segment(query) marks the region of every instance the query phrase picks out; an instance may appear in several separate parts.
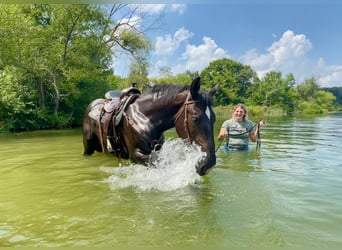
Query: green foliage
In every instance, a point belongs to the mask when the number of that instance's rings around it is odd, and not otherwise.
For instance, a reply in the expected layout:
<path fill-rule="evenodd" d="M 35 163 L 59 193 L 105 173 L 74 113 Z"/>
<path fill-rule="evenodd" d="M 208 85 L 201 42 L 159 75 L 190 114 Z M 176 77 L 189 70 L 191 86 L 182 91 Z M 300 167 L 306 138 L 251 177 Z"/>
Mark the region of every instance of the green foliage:
<path fill-rule="evenodd" d="M 20 82 L 20 78 L 22 75 L 16 70 L 12 67 L 5 67 L 5 69 L 1 71 L 0 78 L 0 115 L 4 121 L 9 121 L 10 125 L 5 123 L 1 126 L 5 126 L 11 128 L 15 122 L 16 119 L 30 115 L 33 113 L 34 105 L 31 100 L 35 93 L 31 89 L 26 86 L 21 87 Z"/>
<path fill-rule="evenodd" d="M 134 61 L 130 66 L 130 73 L 127 80 L 130 84 L 128 85 L 132 85 L 133 83 L 138 84 L 144 87 L 145 86 L 147 86 L 149 82 L 148 75 L 148 70 L 150 66 L 150 65 L 146 59 L 147 58 L 141 57 L 137 57 Z"/>
<path fill-rule="evenodd" d="M 155 84 L 170 84 L 183 85 L 190 84 L 192 80 L 192 77 L 188 74 L 183 73 L 185 74 L 180 74 L 173 76 L 169 76 L 158 78 L 152 78 L 151 81 Z"/>
<path fill-rule="evenodd" d="M 257 120 L 262 119 L 267 119 L 267 117 L 270 117 L 283 116 L 284 114 L 283 110 L 275 107 L 269 107 L 254 105 L 249 105 L 248 107 L 247 105 L 248 114 L 248 118 L 256 122 Z M 217 120 L 219 120 L 228 119 L 232 117 L 233 113 L 233 107 L 236 105 L 227 105 L 223 106 L 216 106 L 214 107 L 214 111 L 216 114 Z"/>
<path fill-rule="evenodd" d="M 331 111 L 331 109 L 333 106 L 333 104 L 336 99 L 336 98 L 332 93 L 321 90 L 320 90 L 315 93 L 316 99 L 316 103 L 325 111 Z"/>
<path fill-rule="evenodd" d="M 205 85 L 209 85 L 209 83 L 220 83 L 220 89 L 216 95 L 215 104 L 224 106 L 244 102 L 249 106 L 250 113 L 254 116 L 259 116 L 263 114 L 267 115 L 269 111 L 278 109 L 282 111 L 277 113 L 285 114 L 301 112 L 302 113 L 322 113 L 333 110 L 336 97 L 331 93 L 321 90 L 315 78 L 305 79 L 303 83 L 295 86 L 295 80 L 293 74 L 289 74 L 282 78 L 281 72 L 272 71 L 267 73 L 262 79 L 257 78 L 255 73 L 248 67 L 228 59 L 222 59 L 211 62 L 209 66 L 201 72 L 202 79 Z"/>
<path fill-rule="evenodd" d="M 315 95 L 319 88 L 319 85 L 314 77 L 312 77 L 308 79 L 305 79 L 303 83 L 299 84 L 297 87 L 297 92 L 300 99 L 304 101 L 310 101 L 310 100 L 315 98 Z"/>
<path fill-rule="evenodd" d="M 299 104 L 297 111 L 306 114 L 319 114 L 323 113 L 323 109 L 316 103 L 313 101 L 304 101 Z"/>
<path fill-rule="evenodd" d="M 208 67 L 203 70 L 200 75 L 204 84 L 207 85 L 207 89 L 209 89 L 213 86 L 209 86 L 209 84 L 213 84 L 220 83 L 220 88 L 215 97 L 215 103 L 218 105 L 225 105 L 233 103 L 245 102 L 248 97 L 247 89 L 251 86 L 253 82 L 257 80 L 257 76 L 255 72 L 248 66 L 242 64 L 229 59 L 220 59 L 214 61 L 210 63 Z"/>
<path fill-rule="evenodd" d="M 127 50 L 131 52 L 133 56 L 140 57 L 145 54 L 151 49 L 152 49 L 152 43 L 143 35 L 139 32 L 138 32 L 133 29 L 128 29 L 121 32 L 121 34 L 122 46 Z"/>
<path fill-rule="evenodd" d="M 296 89 L 299 97 L 298 106 L 296 111 L 307 114 L 317 114 L 324 113 L 333 109 L 333 105 L 336 99 L 336 97 L 331 93 L 326 91 L 320 90 L 319 85 L 314 77 L 305 79 L 303 83 L 299 84 Z"/>
<path fill-rule="evenodd" d="M 265 116 L 265 114 L 266 108 L 262 106 L 256 105 L 258 106 L 249 106 L 248 109 L 249 116 L 254 117 L 258 117 L 260 118 Z"/>
<path fill-rule="evenodd" d="M 254 83 L 249 89 L 250 97 L 248 100 L 249 103 L 256 105 L 261 105 L 269 107 L 269 106 L 278 107 L 282 108 L 285 112 L 293 112 L 295 108 L 295 105 L 297 98 L 295 89 L 293 87 L 295 82 L 293 74 L 289 74 L 284 78 L 282 78 L 282 73 L 273 71 L 266 74 L 263 79 Z"/>
<path fill-rule="evenodd" d="M 338 105 L 342 106 L 342 87 L 333 87 L 329 88 L 323 88 L 321 89 L 327 92 L 330 92 L 331 93 L 336 97 L 335 104 Z"/>
<path fill-rule="evenodd" d="M 103 97 L 104 93 L 111 89 L 122 89 L 136 82 L 141 90 L 149 84 L 148 71 L 150 64 L 146 58 L 152 47 L 151 42 L 134 21 L 132 17 L 139 13 L 127 8 L 128 12 L 122 15 L 123 5 L 115 5 L 103 8 L 99 5 L 71 4 L 50 5 L 46 4 L 12 5 L 0 5 L 0 128 L 14 131 L 49 128 L 58 128 L 80 125 L 87 105 L 96 98 Z M 162 77 L 150 80 L 155 84 L 189 84 L 194 77 L 202 76 L 202 89 L 207 90 L 219 82 L 220 88 L 215 97 L 215 104 L 225 110 L 225 106 L 243 102 L 249 106 L 250 114 L 257 116 L 267 115 L 272 110 L 280 110 L 284 113 L 300 112 L 305 113 L 321 113 L 332 110 L 342 103 L 342 88 L 332 89 L 321 89 L 315 78 L 310 78 L 295 87 L 295 81 L 292 73 L 283 78 L 280 72 L 269 72 L 260 80 L 251 67 L 229 59 L 220 59 L 211 62 L 202 72 L 186 72 L 174 76 L 168 67 L 161 68 Z M 113 58 L 116 52 L 127 51 L 133 58 L 128 79 L 123 79 L 114 75 L 112 68 Z M 122 16 L 130 17 L 126 22 L 122 22 Z"/>
<path fill-rule="evenodd" d="M 124 50 L 141 59 L 152 47 L 145 34 L 132 25 L 124 27 L 121 23 L 114 20 L 117 14 L 119 18 L 120 5 L 114 5 L 110 12 L 96 5 L 71 4 L 59 5 L 38 4 L 28 5 L 22 5 L 0 5 L 0 86 L 1 98 L 0 102 L 1 126 L 11 130 L 23 130 L 49 128 L 56 128 L 68 126 L 80 126 L 85 108 L 91 100 L 101 97 L 110 89 L 117 88 L 123 81 L 114 75 L 111 69 L 113 52 L 117 49 Z"/>

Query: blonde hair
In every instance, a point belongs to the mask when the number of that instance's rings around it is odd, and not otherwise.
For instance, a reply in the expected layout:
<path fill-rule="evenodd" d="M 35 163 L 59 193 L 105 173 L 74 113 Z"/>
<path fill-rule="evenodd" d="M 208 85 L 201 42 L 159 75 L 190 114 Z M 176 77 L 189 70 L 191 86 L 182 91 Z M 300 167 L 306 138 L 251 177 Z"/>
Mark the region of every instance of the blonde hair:
<path fill-rule="evenodd" d="M 235 110 L 239 108 L 243 109 L 245 113 L 243 117 L 243 120 L 246 121 L 247 119 L 247 114 L 248 114 L 246 105 L 245 105 L 241 103 L 238 104 L 233 107 L 233 112 L 232 116 L 234 119 L 234 114 Z"/>

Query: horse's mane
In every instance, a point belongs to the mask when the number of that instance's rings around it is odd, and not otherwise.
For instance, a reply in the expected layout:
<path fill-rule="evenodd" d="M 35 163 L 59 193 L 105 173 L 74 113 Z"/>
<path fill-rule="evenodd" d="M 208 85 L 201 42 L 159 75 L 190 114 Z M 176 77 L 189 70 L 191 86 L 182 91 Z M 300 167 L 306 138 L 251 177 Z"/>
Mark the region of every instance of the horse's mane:
<path fill-rule="evenodd" d="M 155 93 L 164 95 L 166 99 L 164 100 L 168 101 L 171 100 L 180 93 L 184 91 L 189 91 L 191 86 L 187 85 L 183 85 L 167 84 L 163 84 L 161 85 L 155 85 L 144 90 L 143 94 L 153 94 Z M 212 98 L 206 93 L 208 92 L 200 91 L 200 93 L 199 93 L 201 97 L 207 105 L 212 105 Z"/>
<path fill-rule="evenodd" d="M 163 84 L 161 85 L 155 85 L 144 90 L 143 94 L 152 94 L 156 93 L 158 94 L 162 94 L 167 98 L 165 99 L 170 100 L 172 99 L 180 93 L 184 91 L 190 90 L 190 86 L 188 85 L 181 85 L 167 84 Z"/>

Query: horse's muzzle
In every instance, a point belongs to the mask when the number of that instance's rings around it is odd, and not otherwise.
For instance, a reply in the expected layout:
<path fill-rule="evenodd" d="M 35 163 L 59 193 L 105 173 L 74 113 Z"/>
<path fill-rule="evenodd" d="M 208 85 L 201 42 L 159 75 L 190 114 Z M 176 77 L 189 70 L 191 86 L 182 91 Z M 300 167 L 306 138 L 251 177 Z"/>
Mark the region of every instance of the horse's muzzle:
<path fill-rule="evenodd" d="M 216 163 L 216 158 L 215 153 L 213 157 L 202 159 L 201 162 L 200 160 L 196 166 L 197 173 L 201 176 L 203 176 L 209 173 L 212 168 Z"/>

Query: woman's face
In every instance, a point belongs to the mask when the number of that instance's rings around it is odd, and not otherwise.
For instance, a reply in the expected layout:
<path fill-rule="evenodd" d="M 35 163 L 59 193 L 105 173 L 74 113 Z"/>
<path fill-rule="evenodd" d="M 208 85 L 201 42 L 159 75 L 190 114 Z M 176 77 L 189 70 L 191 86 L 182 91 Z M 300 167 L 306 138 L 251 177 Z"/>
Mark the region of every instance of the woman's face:
<path fill-rule="evenodd" d="M 235 109 L 234 114 L 234 119 L 237 121 L 242 121 L 245 116 L 245 112 L 243 108 L 239 107 Z"/>

